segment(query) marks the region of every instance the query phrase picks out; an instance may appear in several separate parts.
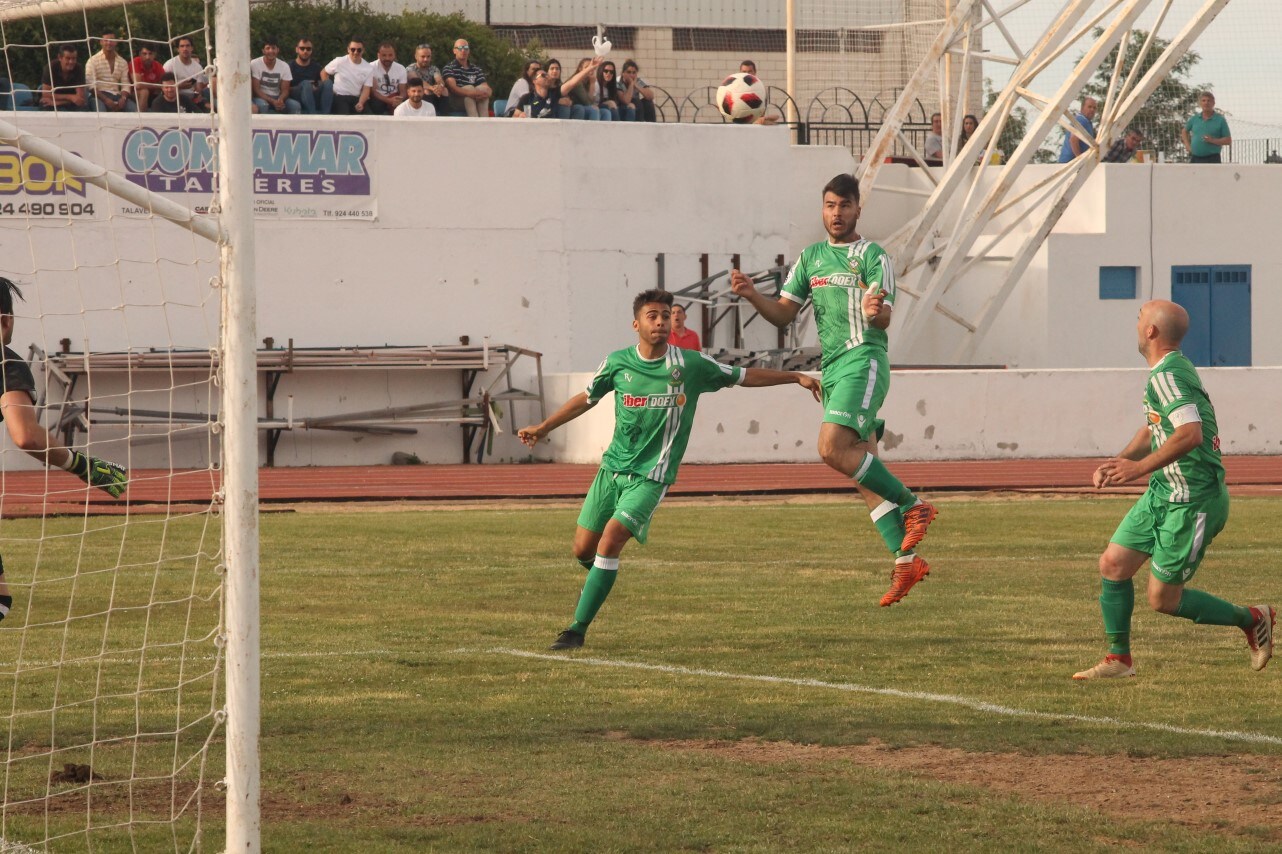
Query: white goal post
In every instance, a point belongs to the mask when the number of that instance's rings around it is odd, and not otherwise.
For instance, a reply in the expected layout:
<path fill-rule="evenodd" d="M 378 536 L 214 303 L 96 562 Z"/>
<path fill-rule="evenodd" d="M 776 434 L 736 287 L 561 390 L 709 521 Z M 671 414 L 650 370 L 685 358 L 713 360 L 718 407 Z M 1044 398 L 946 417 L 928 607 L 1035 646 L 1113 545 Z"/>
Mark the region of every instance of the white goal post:
<path fill-rule="evenodd" d="M 221 506 L 221 618 L 216 633 L 213 673 L 224 667 L 223 704 L 212 713 L 210 726 L 225 725 L 226 851 L 260 851 L 259 709 L 260 705 L 259 637 L 256 328 L 255 265 L 252 184 L 249 0 L 221 0 L 214 11 L 207 4 L 206 17 L 215 20 L 210 56 L 218 94 L 217 111 L 209 118 L 217 141 L 217 199 L 200 214 L 62 146 L 59 140 L 25 130 L 26 118 L 51 115 L 18 111 L 14 94 L 11 112 L 0 112 L 0 146 L 10 146 L 134 206 L 218 246 L 218 274 L 214 287 L 220 297 L 217 372 L 220 400 L 218 422 L 208 425 L 221 454 L 220 464 L 211 463 L 210 474 L 221 472 L 221 486 L 210 502 Z M 57 0 L 35 3 L 0 1 L 0 24 L 69 15 L 87 22 L 89 9 L 123 9 L 120 0 Z M 17 220 L 0 220 L 16 244 L 25 235 L 33 262 L 25 278 L 39 282 L 38 232 L 56 225 L 75 230 L 75 222 L 35 221 L 29 214 L 24 225 Z M 13 685 L 28 672 L 19 654 L 3 650 L 4 640 L 21 649 L 22 635 L 0 637 L 0 658 L 13 658 Z M 43 846 L 71 834 L 46 829 L 46 839 L 0 838 L 0 847 Z M 17 746 L 10 716 L 10 755 L 5 764 L 5 796 Z M 129 654 L 137 654 L 140 671 L 150 652 L 145 639 Z M 86 31 L 79 44 L 92 50 L 99 32 Z M 84 784 L 92 790 L 100 771 L 86 767 Z M 95 659 L 100 672 L 108 644 L 104 627 L 102 648 Z M 202 848 L 199 819 L 189 848 Z M 133 826 L 123 830 L 138 850 Z M 46 715 L 58 721 L 60 710 L 51 705 Z M 185 636 L 177 645 L 185 657 L 189 640 Z M 43 54 L 53 55 L 57 43 L 43 45 Z M 59 753 L 50 745 L 49 765 Z M 185 845 L 175 833 L 174 848 Z M 10 566 L 10 576 L 20 576 L 16 566 Z M 97 710 L 100 699 L 95 696 L 90 703 Z M 95 716 L 93 731 L 97 737 L 99 724 Z M 15 613 L 23 607 L 15 596 Z"/>

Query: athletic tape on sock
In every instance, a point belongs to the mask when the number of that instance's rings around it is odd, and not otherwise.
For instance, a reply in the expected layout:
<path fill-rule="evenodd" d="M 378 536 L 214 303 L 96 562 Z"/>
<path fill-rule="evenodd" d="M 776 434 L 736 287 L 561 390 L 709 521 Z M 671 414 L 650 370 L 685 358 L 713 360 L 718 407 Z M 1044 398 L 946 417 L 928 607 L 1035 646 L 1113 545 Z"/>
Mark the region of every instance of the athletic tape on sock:
<path fill-rule="evenodd" d="M 875 459 L 874 455 L 866 452 L 862 461 L 856 472 L 854 474 L 852 478 L 858 481 L 865 475 Z"/>
<path fill-rule="evenodd" d="M 608 558 L 597 554 L 593 565 L 597 568 L 608 571 L 615 571 L 619 570 L 620 558 Z"/>
<path fill-rule="evenodd" d="M 889 513 L 898 509 L 898 506 L 889 500 L 885 500 L 869 513 L 874 523 Z"/>

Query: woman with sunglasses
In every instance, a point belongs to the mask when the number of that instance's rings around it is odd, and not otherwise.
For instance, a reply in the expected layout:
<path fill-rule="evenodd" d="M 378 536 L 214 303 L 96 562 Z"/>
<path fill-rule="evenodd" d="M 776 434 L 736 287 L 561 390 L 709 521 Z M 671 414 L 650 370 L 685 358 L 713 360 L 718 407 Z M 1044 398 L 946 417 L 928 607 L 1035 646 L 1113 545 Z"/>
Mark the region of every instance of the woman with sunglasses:
<path fill-rule="evenodd" d="M 602 63 L 599 69 L 597 78 L 598 106 L 602 114 L 602 121 L 608 115 L 611 121 L 621 121 L 619 87 L 615 63 L 607 61 Z"/>

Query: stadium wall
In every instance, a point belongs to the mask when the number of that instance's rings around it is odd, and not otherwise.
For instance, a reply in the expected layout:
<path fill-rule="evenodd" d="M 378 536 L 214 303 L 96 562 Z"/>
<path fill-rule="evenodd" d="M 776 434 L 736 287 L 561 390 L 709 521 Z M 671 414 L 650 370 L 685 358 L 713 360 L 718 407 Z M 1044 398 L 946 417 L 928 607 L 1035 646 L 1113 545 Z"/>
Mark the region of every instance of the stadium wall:
<path fill-rule="evenodd" d="M 760 270 L 822 238 L 818 188 L 854 164 L 844 149 L 790 145 L 785 129 L 708 125 L 662 126 L 448 119 L 429 123 L 305 118 L 260 121 L 275 132 L 358 133 L 367 142 L 368 195 L 347 205 L 357 216 L 338 218 L 298 212 L 310 199 L 266 193 L 258 200 L 259 336 L 300 347 L 453 344 L 463 335 L 540 350 L 547 374 L 592 371 L 604 354 L 631 341 L 630 299 L 660 281 L 656 256 L 663 253 L 666 286 L 673 291 L 700 279 L 700 253 L 707 253 L 714 272 L 741 252 L 745 269 Z M 1282 365 L 1282 340 L 1262 334 L 1264 318 L 1282 316 L 1282 294 L 1268 286 L 1282 275 L 1282 244 L 1260 239 L 1261 200 L 1282 194 L 1282 171 L 1262 167 L 1118 166 L 1099 167 L 1041 251 L 973 362 L 1029 369 L 1134 367 L 1134 317 L 1143 298 L 1168 295 L 1171 263 L 1248 263 L 1254 268 L 1255 365 Z M 152 228 L 90 185 L 77 200 L 98 203 L 97 215 L 75 222 L 5 217 L 0 223 L 1 272 L 28 286 L 13 345 L 24 356 L 30 343 L 54 352 L 64 337 L 78 350 L 208 346 L 218 321 L 216 290 L 204 304 L 161 305 L 168 279 L 194 276 L 201 284 L 216 276 L 216 249 L 167 224 Z M 296 418 L 459 397 L 458 374 L 363 372 L 287 376 L 276 399 L 278 416 L 292 393 Z M 377 464 L 404 450 L 431 462 L 457 462 L 461 456 L 458 427 L 428 425 L 409 438 L 297 432 L 286 433 L 276 453 L 280 465 Z M 22 125 L 110 168 L 119 168 L 128 119 L 97 121 L 92 117 L 17 114 Z M 950 364 L 959 328 L 934 317 L 916 349 L 904 351 L 891 329 L 895 364 Z M 888 233 L 914 213 L 915 197 L 881 192 L 866 200 L 862 231 L 873 237 Z M 135 464 L 203 464 L 209 443 L 193 438 L 133 448 Z M 1143 270 L 1135 300 L 1098 300 L 1098 265 L 1132 263 Z M 950 289 L 945 301 L 966 312 L 980 307 L 997 279 L 981 264 L 975 277 Z M 1055 454 L 1079 452 L 1076 443 L 1042 443 L 1001 431 L 993 439 Z M 746 329 L 748 348 L 773 347 L 775 330 L 758 321 Z M 907 185 L 922 179 L 904 166 L 889 166 L 882 179 Z M 953 442 L 938 450 L 969 454 L 1003 453 Z M 494 445 L 499 458 L 523 454 L 512 439 Z M 95 377 L 95 397 L 113 394 L 111 377 Z M 202 391 L 170 404 L 175 410 L 201 405 Z M 196 192 L 172 195 L 195 208 L 210 198 Z M 101 427 L 94 442 L 118 441 L 120 434 Z M 536 416 L 532 406 L 517 405 L 518 423 Z M 517 386 L 532 387 L 528 369 L 516 377 Z M 134 406 L 154 403 L 135 389 Z M 549 386 L 549 406 L 561 401 Z"/>
<path fill-rule="evenodd" d="M 1115 455 L 1144 423 L 1140 406 L 1147 371 L 1139 369 L 1015 371 L 982 370 L 894 371 L 891 390 L 881 415 L 887 424 L 882 450 L 889 460 L 1000 459 L 1063 457 L 1105 457 Z M 755 389 L 733 388 L 702 397 L 685 460 L 692 463 L 764 462 L 817 462 L 816 442 L 823 409 L 798 385 Z M 1282 368 L 1203 368 L 1201 376 L 1215 404 L 1223 451 L 1228 454 L 1282 454 L 1282 404 L 1276 394 L 1261 396 L 1261 389 L 1282 389 Z M 609 396 L 588 413 L 555 433 L 536 457 L 559 462 L 597 463 L 613 432 L 613 398 Z M 585 388 L 592 374 L 584 373 L 550 377 L 549 393 L 560 401 Z"/>

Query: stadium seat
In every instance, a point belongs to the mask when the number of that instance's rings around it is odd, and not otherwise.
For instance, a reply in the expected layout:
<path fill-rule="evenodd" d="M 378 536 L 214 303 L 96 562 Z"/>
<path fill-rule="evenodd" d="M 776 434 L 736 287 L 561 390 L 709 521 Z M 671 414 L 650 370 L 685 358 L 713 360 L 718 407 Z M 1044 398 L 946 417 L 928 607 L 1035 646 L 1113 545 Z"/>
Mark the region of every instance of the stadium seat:
<path fill-rule="evenodd" d="M 497 117 L 503 117 L 506 111 L 507 103 L 506 99 L 494 100 L 492 108 L 494 116 Z"/>
<path fill-rule="evenodd" d="M 12 101 L 12 106 L 6 109 L 15 109 L 21 111 L 38 111 L 38 106 L 35 94 L 27 85 L 19 82 L 12 83 L 12 94 L 9 96 Z"/>

